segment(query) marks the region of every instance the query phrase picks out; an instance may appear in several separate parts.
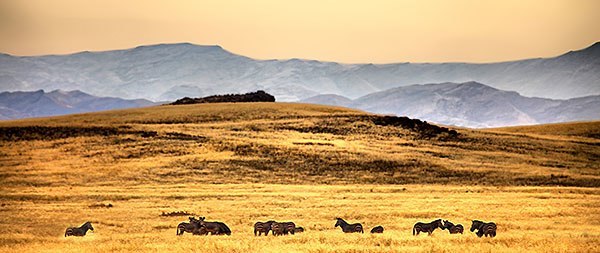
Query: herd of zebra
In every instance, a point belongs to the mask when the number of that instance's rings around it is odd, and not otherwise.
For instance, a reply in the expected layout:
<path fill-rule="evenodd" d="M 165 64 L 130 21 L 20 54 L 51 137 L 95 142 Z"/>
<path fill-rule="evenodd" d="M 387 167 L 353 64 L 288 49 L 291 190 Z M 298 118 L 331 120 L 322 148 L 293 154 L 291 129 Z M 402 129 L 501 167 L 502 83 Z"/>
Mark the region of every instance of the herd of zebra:
<path fill-rule="evenodd" d="M 195 235 L 231 235 L 231 231 L 225 223 L 221 222 L 211 222 L 205 221 L 205 217 L 200 217 L 197 219 L 194 217 L 189 217 L 189 222 L 181 222 L 177 227 L 177 235 L 182 235 L 186 232 Z M 271 231 L 274 236 L 300 233 L 304 232 L 304 228 L 296 226 L 295 222 L 279 222 L 271 220 L 266 222 L 256 222 L 254 225 L 254 235 L 259 236 L 263 234 L 266 236 Z M 419 235 L 420 232 L 427 232 L 430 236 L 435 229 L 439 228 L 443 230 L 448 229 L 450 234 L 463 233 L 464 229 L 461 224 L 454 224 L 447 220 L 438 219 L 428 223 L 418 222 L 413 226 L 412 235 Z M 470 231 L 475 232 L 478 237 L 496 237 L 496 224 L 492 222 L 485 222 L 473 219 Z M 337 221 L 334 227 L 340 227 L 344 233 L 364 233 L 362 224 L 358 223 L 351 224 L 340 218 L 336 218 Z M 66 229 L 65 236 L 84 236 L 88 230 L 95 230 L 89 221 L 78 227 L 70 227 Z M 383 233 L 384 229 L 382 226 L 375 226 L 370 233 Z"/>

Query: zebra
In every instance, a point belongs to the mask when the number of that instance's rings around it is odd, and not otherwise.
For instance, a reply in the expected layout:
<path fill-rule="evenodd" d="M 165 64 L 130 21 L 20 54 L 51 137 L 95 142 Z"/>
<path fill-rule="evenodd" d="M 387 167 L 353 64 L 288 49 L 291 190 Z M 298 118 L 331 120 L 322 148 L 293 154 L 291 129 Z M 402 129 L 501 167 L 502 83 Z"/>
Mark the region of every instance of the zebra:
<path fill-rule="evenodd" d="M 377 226 L 373 228 L 372 228 L 370 232 L 371 233 L 383 233 L 384 229 L 382 226 Z"/>
<path fill-rule="evenodd" d="M 87 221 L 89 222 L 85 222 L 82 226 L 78 227 L 68 227 L 65 232 L 65 237 L 70 236 L 85 236 L 88 230 L 90 230 L 94 231 L 94 229 L 91 223 L 92 222 Z"/>
<path fill-rule="evenodd" d="M 209 222 L 205 221 L 205 217 L 200 217 L 199 220 L 199 224 L 206 229 L 206 233 L 210 233 L 212 235 L 231 235 L 231 231 L 227 225 L 222 222 Z"/>
<path fill-rule="evenodd" d="M 302 233 L 306 230 L 302 227 L 296 227 L 294 230 L 295 233 Z"/>
<path fill-rule="evenodd" d="M 254 225 L 254 235 L 257 236 L 257 235 L 260 236 L 263 232 L 265 236 L 268 235 L 268 234 L 271 229 L 271 225 L 276 221 L 271 220 L 270 221 L 264 222 L 256 222 Z"/>
<path fill-rule="evenodd" d="M 454 225 L 453 223 L 447 220 L 445 220 L 444 222 L 443 220 L 444 227 L 443 225 L 442 230 L 447 228 L 450 234 L 454 234 L 458 233 L 463 234 L 464 228 L 461 224 Z"/>
<path fill-rule="evenodd" d="M 337 222 L 336 221 L 335 227 L 336 227 L 340 226 L 343 232 L 346 233 L 356 233 L 361 232 L 359 233 L 364 233 L 363 228 L 363 226 L 359 223 L 350 224 L 341 218 L 337 217 L 339 218 L 336 218 Z"/>
<path fill-rule="evenodd" d="M 271 224 L 271 228 L 274 236 L 291 234 L 295 234 L 295 229 L 296 227 L 294 222 L 275 222 Z"/>
<path fill-rule="evenodd" d="M 471 233 L 477 230 L 476 234 L 479 238 L 485 235 L 486 238 L 489 234 L 490 237 L 495 237 L 496 235 L 496 231 L 497 227 L 495 223 L 491 222 L 486 223 L 486 222 L 481 221 L 477 220 L 472 220 L 472 225 L 470 229 Z"/>
<path fill-rule="evenodd" d="M 440 218 L 429 223 L 426 223 L 418 222 L 414 225 L 413 230 L 413 235 L 419 235 L 420 232 L 427 232 L 430 236 L 436 228 L 443 228 L 442 221 Z"/>
<path fill-rule="evenodd" d="M 196 235 L 202 234 L 207 230 L 201 231 L 201 227 L 199 221 L 199 220 L 194 217 L 189 217 L 190 222 L 181 222 L 177 227 L 177 235 L 183 235 L 185 231 L 186 232 Z"/>

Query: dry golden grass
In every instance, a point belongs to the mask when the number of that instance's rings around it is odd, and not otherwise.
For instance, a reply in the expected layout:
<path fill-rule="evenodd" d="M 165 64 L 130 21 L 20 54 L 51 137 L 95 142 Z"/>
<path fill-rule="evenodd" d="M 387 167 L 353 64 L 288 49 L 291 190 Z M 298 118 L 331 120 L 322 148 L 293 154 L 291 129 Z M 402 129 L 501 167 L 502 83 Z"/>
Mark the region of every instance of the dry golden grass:
<path fill-rule="evenodd" d="M 460 136 L 424 134 L 423 130 L 376 124 L 377 116 L 343 108 L 300 104 L 258 103 L 254 104 L 213 104 L 157 107 L 25 120 L 0 122 L 0 251 L 189 251 L 228 252 L 403 252 L 508 251 L 599 252 L 600 174 L 600 141 L 597 135 L 597 122 L 570 125 L 480 130 L 458 129 Z M 429 221 L 443 217 L 470 227 L 470 219 L 494 220 L 499 226 L 498 238 L 479 238 L 469 232 L 463 235 L 448 235 L 446 231 L 436 231 L 433 236 L 412 237 L 411 228 L 416 221 Z M 174 236 L 176 225 L 188 217 L 161 217 L 161 212 L 188 211 L 227 223 L 234 231 L 231 237 Z M 296 236 L 256 238 L 251 234 L 253 222 L 266 219 L 291 220 L 307 229 L 306 233 Z M 387 229 L 383 235 L 349 235 L 333 228 L 336 216 L 363 223 L 367 229 L 380 224 Z M 83 238 L 63 238 L 64 228 L 91 220 L 97 231 Z M 111 203 L 111 208 L 93 206 Z"/>
<path fill-rule="evenodd" d="M 161 185 L 78 187 L 45 187 L 12 189 L 3 193 L 0 229 L 0 251 L 20 252 L 58 251 L 63 252 L 147 251 L 206 252 L 327 252 L 482 252 L 599 252 L 600 244 L 600 189 L 525 187 L 437 186 L 411 185 L 395 186 L 373 185 L 313 186 L 307 185 L 219 184 L 199 184 Z M 498 236 L 494 238 L 480 238 L 466 230 L 464 235 L 451 235 L 446 231 L 436 230 L 431 237 L 426 235 L 412 236 L 412 225 L 418 221 L 430 221 L 437 218 L 445 218 L 469 228 L 471 219 L 494 220 L 498 225 Z M 224 222 L 232 229 L 232 236 L 175 236 L 176 225 L 188 217 L 162 217 L 160 213 L 183 210 Z M 252 233 L 252 223 L 269 219 L 291 220 L 306 228 L 305 233 L 292 236 L 256 238 Z M 345 234 L 333 227 L 337 215 L 354 222 L 361 222 L 368 229 L 380 224 L 386 228 L 383 235 L 359 234 Z M 87 220 L 91 220 L 96 230 L 83 238 L 63 237 L 64 229 L 70 225 L 79 225 Z M 113 208 L 89 208 L 96 203 L 113 204 Z"/>

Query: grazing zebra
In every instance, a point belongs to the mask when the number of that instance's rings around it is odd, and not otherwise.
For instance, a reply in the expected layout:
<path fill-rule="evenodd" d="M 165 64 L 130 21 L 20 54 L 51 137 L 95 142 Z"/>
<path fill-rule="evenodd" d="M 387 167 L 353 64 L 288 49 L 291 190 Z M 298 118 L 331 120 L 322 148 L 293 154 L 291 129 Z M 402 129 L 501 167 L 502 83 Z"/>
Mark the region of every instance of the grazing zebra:
<path fill-rule="evenodd" d="M 284 233 L 285 226 L 283 224 L 276 222 L 275 222 L 271 224 L 272 235 L 275 236 L 283 235 Z"/>
<path fill-rule="evenodd" d="M 296 227 L 294 230 L 295 233 L 303 233 L 305 231 L 303 227 Z"/>
<path fill-rule="evenodd" d="M 441 219 L 437 219 L 437 220 L 427 223 L 418 222 L 414 225 L 413 230 L 413 235 L 419 235 L 420 232 L 427 232 L 430 236 L 436 228 L 443 228 L 442 221 Z"/>
<path fill-rule="evenodd" d="M 271 229 L 271 225 L 276 221 L 270 220 L 271 221 L 264 222 L 256 222 L 254 225 L 254 235 L 257 236 L 257 235 L 260 236 L 263 232 L 266 237 Z"/>
<path fill-rule="evenodd" d="M 295 231 L 296 227 L 294 222 L 273 222 L 271 226 L 272 232 L 273 230 L 272 234 L 275 236 L 291 234 L 295 234 Z"/>
<path fill-rule="evenodd" d="M 182 235 L 185 233 L 183 232 L 191 233 L 195 235 L 202 234 L 200 230 L 201 227 L 199 221 L 193 217 L 189 217 L 190 222 L 181 222 L 177 227 L 177 235 Z"/>
<path fill-rule="evenodd" d="M 191 219 L 190 217 L 190 225 L 191 223 L 194 227 L 194 228 L 191 233 L 193 234 L 191 235 L 208 235 L 208 232 L 205 226 L 202 226 L 199 219 L 195 219 L 193 216 Z"/>
<path fill-rule="evenodd" d="M 91 222 L 87 221 L 89 222 L 85 222 L 82 226 L 78 227 L 68 227 L 65 232 L 65 237 L 70 236 L 85 236 L 88 230 L 90 230 L 94 231 L 94 229 L 92 226 Z"/>
<path fill-rule="evenodd" d="M 199 220 L 199 224 L 206 229 L 206 233 L 210 233 L 212 235 L 231 235 L 231 231 L 227 225 L 222 222 L 209 222 L 205 221 L 205 217 L 200 217 Z"/>
<path fill-rule="evenodd" d="M 444 229 L 448 229 L 449 233 L 452 234 L 456 234 L 458 233 L 463 234 L 464 228 L 461 224 L 454 225 L 453 223 L 448 221 L 449 220 L 445 220 L 444 222 L 443 220 L 444 227 L 443 225 L 442 230 Z"/>
<path fill-rule="evenodd" d="M 384 229 L 382 226 L 377 226 L 373 228 L 372 228 L 370 232 L 371 233 L 383 233 Z"/>
<path fill-rule="evenodd" d="M 363 226 L 359 223 L 350 224 L 345 221 L 341 218 L 338 217 L 335 226 L 336 227 L 340 226 L 343 232 L 346 233 L 356 233 L 361 232 L 359 233 L 364 233 L 363 228 Z"/>
<path fill-rule="evenodd" d="M 476 230 L 478 230 L 476 233 L 478 237 L 481 237 L 485 235 L 486 238 L 489 234 L 490 237 L 495 237 L 496 235 L 496 231 L 497 227 L 495 223 L 491 222 L 487 223 L 482 221 L 477 220 L 473 220 L 472 223 L 472 227 L 471 225 L 470 231 L 473 232 Z"/>

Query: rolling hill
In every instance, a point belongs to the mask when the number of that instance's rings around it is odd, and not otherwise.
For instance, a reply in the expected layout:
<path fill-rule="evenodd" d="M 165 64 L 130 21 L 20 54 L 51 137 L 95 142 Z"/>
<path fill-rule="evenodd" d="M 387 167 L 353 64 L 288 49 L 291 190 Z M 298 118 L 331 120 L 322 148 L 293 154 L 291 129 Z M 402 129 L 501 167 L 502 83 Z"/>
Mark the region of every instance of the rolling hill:
<path fill-rule="evenodd" d="M 516 125 L 529 125 L 562 122 L 600 120 L 600 96 L 590 96 L 565 100 L 550 99 L 522 96 L 516 92 L 499 90 L 477 82 L 468 82 L 466 83 L 446 83 L 404 86 L 374 93 L 353 100 L 337 95 L 320 95 L 302 100 L 300 102 L 350 107 L 377 113 L 401 115 L 425 120 L 442 124 L 479 128 L 484 127 L 496 127 Z"/>
<path fill-rule="evenodd" d="M 183 96 L 196 97 L 229 93 L 243 93 L 258 90 L 264 90 L 273 95 L 280 101 L 295 101 L 321 94 L 336 94 L 354 99 L 371 93 L 414 84 L 477 81 L 498 89 L 515 91 L 525 96 L 564 99 L 600 94 L 600 42 L 579 51 L 572 51 L 556 57 L 521 60 L 508 62 L 478 64 L 462 63 L 404 63 L 382 64 L 346 64 L 297 59 L 281 60 L 256 60 L 229 52 L 218 46 L 200 46 L 187 43 L 142 46 L 131 49 L 99 52 L 83 52 L 67 55 L 55 55 L 24 57 L 0 54 L 0 90 L 12 91 L 46 89 L 80 90 L 94 95 L 127 98 L 142 98 L 154 100 L 175 100 Z"/>
<path fill-rule="evenodd" d="M 156 105 L 157 103 L 142 99 L 131 100 L 109 97 L 98 97 L 87 94 L 80 91 L 68 91 L 56 90 L 49 92 L 40 90 L 31 92 L 4 92 L 0 93 L 0 120 L 51 116 L 98 111 L 127 108 L 143 107 L 147 106 Z"/>
<path fill-rule="evenodd" d="M 72 184 L 102 184 L 108 181 L 136 184 L 146 182 L 195 182 L 202 180 L 225 183 L 238 181 L 272 183 L 362 183 L 395 184 L 417 183 L 436 184 L 531 185 L 600 186 L 599 164 L 595 161 L 600 153 L 598 136 L 581 133 L 574 136 L 553 137 L 548 131 L 545 138 L 509 132 L 438 127 L 416 119 L 376 115 L 345 108 L 306 104 L 270 103 L 216 103 L 218 104 L 174 105 L 101 112 L 45 118 L 0 122 L 0 144 L 5 155 L 0 164 L 4 169 L 0 175 L 4 183 L 57 183 L 62 180 L 56 173 L 67 176 Z M 583 123 L 588 132 L 598 127 L 598 122 Z M 23 166 L 33 169 L 25 175 L 19 172 Z"/>

